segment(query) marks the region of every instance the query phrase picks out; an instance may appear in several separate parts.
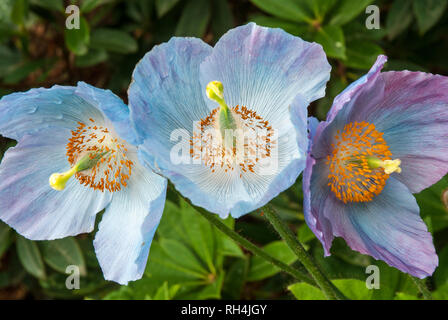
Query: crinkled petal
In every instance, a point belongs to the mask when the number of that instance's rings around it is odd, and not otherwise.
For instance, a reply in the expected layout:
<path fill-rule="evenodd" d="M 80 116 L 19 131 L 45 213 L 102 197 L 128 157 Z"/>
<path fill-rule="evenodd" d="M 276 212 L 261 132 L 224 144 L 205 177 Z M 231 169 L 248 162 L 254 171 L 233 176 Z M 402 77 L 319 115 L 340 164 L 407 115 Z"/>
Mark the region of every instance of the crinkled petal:
<path fill-rule="evenodd" d="M 223 83 L 226 103 L 230 106 L 244 106 L 255 111 L 278 130 L 288 131 L 290 127 L 289 108 L 296 96 L 300 95 L 305 102 L 305 107 L 311 102 L 324 96 L 326 83 L 329 79 L 331 67 L 328 62 L 322 48 L 319 44 L 306 42 L 279 29 L 266 28 L 258 26 L 254 23 L 248 24 L 228 31 L 216 44 L 211 55 L 201 64 L 201 71 L 200 75 L 202 91 L 205 96 L 205 86 L 211 81 L 217 80 Z M 211 108 L 216 108 L 216 102 L 207 100 Z"/>
<path fill-rule="evenodd" d="M 127 188 L 115 193 L 111 202 L 107 208 L 99 225 L 99 229 L 95 237 L 94 243 L 95 251 L 104 275 L 105 279 L 114 281 L 124 285 L 130 282 L 141 278 L 145 269 L 152 240 L 161 218 L 165 202 L 167 183 L 166 179 L 140 165 L 136 165 Z"/>
<path fill-rule="evenodd" d="M 49 184 L 49 178 L 52 173 L 65 171 L 70 167 L 65 155 L 65 146 L 70 136 L 67 132 L 61 131 L 56 134 L 50 130 L 43 130 L 29 135 L 22 136 L 17 146 L 7 151 L 0 165 L 0 218 L 27 238 L 35 240 L 50 240 L 92 231 L 94 227 L 95 215 L 105 207 L 110 200 L 110 196 L 80 185 L 76 179 L 71 179 L 63 191 L 54 191 Z"/>

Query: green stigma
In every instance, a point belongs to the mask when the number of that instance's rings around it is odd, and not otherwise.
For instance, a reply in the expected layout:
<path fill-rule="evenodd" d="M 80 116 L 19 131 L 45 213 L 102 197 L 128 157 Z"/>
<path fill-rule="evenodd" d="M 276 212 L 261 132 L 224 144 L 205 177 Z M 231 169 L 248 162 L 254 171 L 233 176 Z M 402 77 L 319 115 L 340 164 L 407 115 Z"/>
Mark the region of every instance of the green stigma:
<path fill-rule="evenodd" d="M 109 152 L 102 152 L 104 153 L 95 154 L 89 153 L 82 157 L 72 168 L 67 171 L 63 173 L 54 173 L 50 176 L 49 181 L 50 186 L 57 191 L 61 191 L 65 189 L 66 184 L 73 175 L 79 172 L 93 168 L 104 155 Z"/>
<path fill-rule="evenodd" d="M 368 164 L 371 169 L 375 169 L 380 167 L 383 168 L 385 173 L 388 174 L 395 173 L 393 172 L 401 173 L 401 169 L 400 164 L 401 166 L 401 161 L 400 159 L 388 160 L 381 160 L 375 157 L 369 157 L 368 156 L 367 161 Z"/>
<path fill-rule="evenodd" d="M 208 98 L 216 102 L 220 105 L 219 118 L 219 126 L 221 134 L 224 139 L 225 136 L 225 130 L 236 130 L 236 123 L 232 113 L 226 103 L 224 97 L 224 91 L 223 84 L 218 81 L 210 81 L 206 87 L 206 93 Z"/>

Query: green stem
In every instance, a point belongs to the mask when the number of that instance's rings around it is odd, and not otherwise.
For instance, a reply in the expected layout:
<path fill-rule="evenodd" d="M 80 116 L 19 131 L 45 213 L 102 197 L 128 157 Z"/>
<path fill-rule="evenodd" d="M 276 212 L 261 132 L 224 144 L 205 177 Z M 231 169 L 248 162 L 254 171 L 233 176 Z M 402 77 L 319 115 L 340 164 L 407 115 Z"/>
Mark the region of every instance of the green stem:
<path fill-rule="evenodd" d="M 432 300 L 432 296 L 429 290 L 426 285 L 424 280 L 416 278 L 412 276 L 410 276 L 410 277 L 416 286 L 422 294 L 425 300 Z"/>
<path fill-rule="evenodd" d="M 317 284 L 321 289 L 328 299 L 334 300 L 335 299 L 347 299 L 331 282 L 323 273 L 306 251 L 303 246 L 292 232 L 290 228 L 280 219 L 274 210 L 270 205 L 265 205 L 262 209 L 265 215 L 276 231 L 296 255 L 299 260 L 308 271 Z"/>

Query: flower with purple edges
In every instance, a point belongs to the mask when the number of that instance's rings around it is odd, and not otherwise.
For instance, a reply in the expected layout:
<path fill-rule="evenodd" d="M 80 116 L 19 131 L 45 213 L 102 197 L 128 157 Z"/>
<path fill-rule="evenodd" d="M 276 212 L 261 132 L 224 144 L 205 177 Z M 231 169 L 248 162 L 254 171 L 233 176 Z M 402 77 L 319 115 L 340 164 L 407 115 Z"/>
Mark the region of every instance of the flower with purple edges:
<path fill-rule="evenodd" d="M 392 266 L 419 278 L 423 278 L 432 274 L 439 263 L 431 235 L 419 214 L 419 208 L 413 195 L 437 182 L 448 172 L 448 77 L 418 72 L 379 72 L 388 58 L 380 56 L 367 74 L 352 84 L 336 97 L 325 121 L 319 122 L 313 118 L 309 119 L 310 142 L 303 182 L 305 219 L 308 225 L 323 245 L 326 256 L 330 255 L 330 249 L 334 237 L 342 237 L 352 249 L 384 261 Z"/>
<path fill-rule="evenodd" d="M 93 231 L 96 214 L 105 208 L 94 242 L 95 251 L 105 278 L 123 284 L 141 278 L 145 268 L 152 239 L 163 212 L 166 192 L 166 179 L 143 167 L 137 158 L 136 136 L 130 123 L 128 107 L 109 90 L 102 90 L 81 82 L 75 87 L 55 86 L 49 89 L 32 89 L 27 92 L 10 94 L 0 99 L 0 134 L 18 141 L 17 146 L 7 151 L 0 165 L 0 218 L 22 235 L 33 240 L 51 240 Z"/>
<path fill-rule="evenodd" d="M 324 95 L 331 68 L 320 45 L 304 41 L 281 30 L 262 27 L 251 23 L 228 31 L 213 47 L 196 38 L 173 38 L 168 42 L 157 46 L 147 53 L 134 70 L 132 83 L 129 89 L 129 104 L 132 119 L 142 143 L 139 150 L 149 166 L 171 180 L 177 189 L 194 204 L 226 218 L 229 213 L 234 217 L 239 217 L 264 205 L 281 192 L 292 185 L 305 166 L 305 152 L 308 144 L 306 131 L 307 105 Z M 235 145 L 225 139 L 212 142 L 206 133 L 210 128 L 223 133 L 232 130 L 244 133 L 257 130 L 265 128 L 267 137 L 277 136 L 276 140 L 265 139 L 261 142 L 249 139 L 242 150 L 248 154 L 260 155 L 252 158 L 238 156 Z M 187 138 L 186 151 L 183 155 L 184 161 L 177 162 L 172 160 L 172 153 L 179 141 L 179 129 Z M 291 121 L 289 110 L 293 104 L 300 104 L 300 129 L 296 132 Z M 274 170 L 262 173 L 263 159 L 277 163 Z M 256 151 L 251 152 L 251 145 Z"/>

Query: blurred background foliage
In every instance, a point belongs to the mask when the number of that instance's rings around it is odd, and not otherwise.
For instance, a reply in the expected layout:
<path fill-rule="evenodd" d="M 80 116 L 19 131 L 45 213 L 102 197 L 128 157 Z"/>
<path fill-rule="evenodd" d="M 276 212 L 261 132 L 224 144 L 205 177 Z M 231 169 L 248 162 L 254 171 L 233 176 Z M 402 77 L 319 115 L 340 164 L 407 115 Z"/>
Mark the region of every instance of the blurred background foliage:
<path fill-rule="evenodd" d="M 368 70 L 378 55 L 384 53 L 389 56 L 388 70 L 416 70 L 448 75 L 448 25 L 447 0 L 238 0 L 94 0 L 74 1 L 52 0 L 0 0 L 0 96 L 17 91 L 24 91 L 34 87 L 49 87 L 55 84 L 74 85 L 80 80 L 99 87 L 111 89 L 127 101 L 126 93 L 134 66 L 151 47 L 175 36 L 197 36 L 213 45 L 228 29 L 252 21 L 264 26 L 279 27 L 306 40 L 321 43 L 332 65 L 332 76 L 327 88 L 327 96 L 310 106 L 310 113 L 323 120 L 334 97 Z M 149 261 L 143 278 L 124 287 L 104 280 L 93 250 L 92 234 L 52 241 L 33 242 L 22 237 L 0 221 L 0 299 L 38 299 L 42 298 L 87 299 L 318 299 L 323 297 L 321 292 L 308 284 L 298 283 L 269 264 L 245 251 L 209 224 L 182 200 L 169 191 L 164 215 L 151 249 Z M 324 259 L 322 247 L 305 223 L 302 211 L 301 180 L 271 202 L 338 287 L 349 297 L 355 299 L 422 299 L 416 288 L 408 276 L 369 257 L 350 250 L 342 239 L 336 239 L 330 257 Z M 426 280 L 435 299 L 448 299 L 448 176 L 417 196 L 422 216 L 433 234 L 440 264 L 433 277 Z M 294 255 L 265 222 L 259 211 L 235 221 L 230 218 L 225 222 L 287 264 L 298 264 Z M 65 29 L 65 8 L 71 4 L 78 5 L 81 11 L 80 30 Z M 365 267 L 375 263 L 381 270 L 381 290 L 367 290 Z M 66 290 L 66 265 L 79 265 L 81 273 L 81 289 Z M 365 25 L 367 6 L 372 4 L 380 8 L 380 30 L 368 30 Z M 0 136 L 0 159 L 8 148 L 14 146 L 15 142 Z"/>

